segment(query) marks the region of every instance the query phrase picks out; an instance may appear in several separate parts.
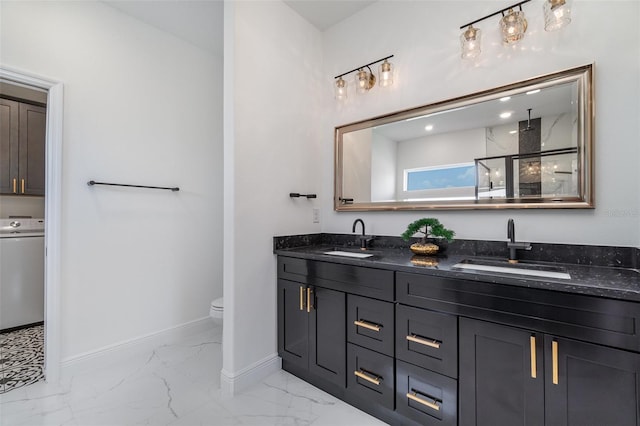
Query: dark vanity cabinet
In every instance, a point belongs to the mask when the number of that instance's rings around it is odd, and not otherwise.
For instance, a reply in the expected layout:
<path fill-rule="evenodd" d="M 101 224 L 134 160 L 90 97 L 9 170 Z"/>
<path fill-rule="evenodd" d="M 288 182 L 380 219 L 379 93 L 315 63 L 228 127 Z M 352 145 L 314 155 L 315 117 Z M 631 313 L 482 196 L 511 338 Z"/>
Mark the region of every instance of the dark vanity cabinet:
<path fill-rule="evenodd" d="M 285 369 L 353 405 L 393 425 L 449 425 L 472 426 L 520 425 L 539 426 L 640 426 L 640 303 L 586 295 L 429 275 L 278 256 L 278 345 Z"/>
<path fill-rule="evenodd" d="M 283 359 L 327 381 L 344 387 L 345 379 L 345 356 L 346 344 L 344 324 L 345 320 L 345 293 L 320 287 L 307 285 L 303 283 L 278 279 L 278 301 L 279 329 L 279 353 Z"/>

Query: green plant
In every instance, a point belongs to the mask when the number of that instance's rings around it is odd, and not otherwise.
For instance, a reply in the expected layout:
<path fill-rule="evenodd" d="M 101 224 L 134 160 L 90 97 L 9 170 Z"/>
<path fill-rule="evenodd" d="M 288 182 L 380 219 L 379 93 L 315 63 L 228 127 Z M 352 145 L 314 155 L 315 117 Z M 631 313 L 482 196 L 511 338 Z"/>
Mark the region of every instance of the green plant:
<path fill-rule="evenodd" d="M 429 236 L 439 238 L 443 238 L 450 242 L 452 241 L 455 234 L 453 230 L 446 229 L 437 218 L 423 218 L 410 223 L 405 231 L 401 236 L 405 241 L 409 241 L 412 236 L 417 233 L 423 234 L 422 241 L 424 244 Z"/>

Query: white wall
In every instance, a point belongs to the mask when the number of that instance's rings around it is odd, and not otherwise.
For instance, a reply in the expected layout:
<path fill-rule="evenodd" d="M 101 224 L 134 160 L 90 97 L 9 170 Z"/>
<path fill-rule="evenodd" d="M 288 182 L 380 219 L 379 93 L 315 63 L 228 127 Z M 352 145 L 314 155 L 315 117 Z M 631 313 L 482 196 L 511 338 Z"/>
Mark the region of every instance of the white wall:
<path fill-rule="evenodd" d="M 140 22 L 98 2 L 1 2 L 0 64 L 63 82 L 64 100 L 62 212 L 61 354 L 63 361 L 110 345 L 206 317 L 211 299 L 222 294 L 222 112 L 220 71 L 222 60 L 168 34 Z M 180 187 L 179 192 L 86 186 L 88 179 Z"/>
<path fill-rule="evenodd" d="M 276 357 L 276 261 L 272 251 L 272 237 L 278 235 L 320 232 L 320 224 L 312 224 L 312 209 L 319 201 L 289 198 L 289 192 L 319 193 L 321 184 L 321 154 L 318 136 L 322 128 L 320 117 L 324 86 L 321 80 L 321 34 L 281 1 L 225 2 L 225 203 L 233 203 L 225 208 L 225 342 L 223 346 L 223 383 L 242 380 L 241 376 L 249 368 Z"/>
<path fill-rule="evenodd" d="M 496 11 L 501 6 L 493 1 L 414 1 L 398 2 L 382 0 L 326 31 L 323 36 L 327 112 L 322 133 L 324 154 L 322 206 L 325 212 L 323 232 L 347 232 L 355 217 L 363 217 L 369 230 L 376 234 L 399 235 L 413 219 L 427 215 L 438 217 L 447 227 L 455 230 L 460 239 L 506 240 L 506 223 L 509 216 L 515 219 L 519 239 L 524 241 L 640 246 L 640 231 L 638 224 L 640 181 L 637 164 L 640 157 L 638 119 L 640 112 L 639 64 L 638 55 L 640 50 L 639 1 L 573 1 L 573 23 L 559 32 L 548 33 L 543 30 L 542 1 L 534 1 L 523 6 L 529 23 L 529 30 L 525 39 L 515 47 L 502 47 L 497 30 L 499 18 L 495 17 L 478 24 L 483 31 L 483 53 L 475 63 L 460 60 L 459 45 L 460 25 Z M 581 65 L 595 62 L 596 114 L 595 136 L 596 152 L 596 210 L 536 210 L 380 213 L 337 213 L 332 211 L 332 129 L 337 126 L 388 113 L 438 101 Z M 366 96 L 350 96 L 346 104 L 338 104 L 329 95 L 333 76 L 392 53 L 397 75 L 391 88 L 375 88 Z M 615 49 L 611 48 L 611 41 L 602 34 L 616 34 Z M 367 40 L 366 50 L 362 46 L 361 40 Z"/>

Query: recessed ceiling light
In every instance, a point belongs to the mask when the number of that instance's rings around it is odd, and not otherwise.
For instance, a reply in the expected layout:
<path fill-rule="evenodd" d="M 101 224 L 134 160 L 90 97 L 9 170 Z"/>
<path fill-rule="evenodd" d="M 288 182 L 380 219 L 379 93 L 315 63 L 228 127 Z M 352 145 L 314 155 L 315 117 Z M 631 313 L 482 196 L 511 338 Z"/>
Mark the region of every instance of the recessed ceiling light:
<path fill-rule="evenodd" d="M 425 125 L 425 130 L 428 131 L 434 130 L 433 129 L 433 125 L 427 125 L 426 127 Z"/>
<path fill-rule="evenodd" d="M 513 130 L 508 133 L 510 134 L 516 134 L 517 132 L 517 130 Z"/>
<path fill-rule="evenodd" d="M 501 102 L 505 102 L 511 99 L 511 97 L 509 96 L 505 96 L 507 97 L 503 97 L 499 99 Z"/>
<path fill-rule="evenodd" d="M 512 113 L 513 112 L 504 112 L 500 114 L 500 118 L 505 119 L 511 117 Z"/>
<path fill-rule="evenodd" d="M 530 95 L 535 94 L 540 92 L 540 89 L 535 89 L 537 90 L 534 90 L 526 92 L 527 95 Z"/>

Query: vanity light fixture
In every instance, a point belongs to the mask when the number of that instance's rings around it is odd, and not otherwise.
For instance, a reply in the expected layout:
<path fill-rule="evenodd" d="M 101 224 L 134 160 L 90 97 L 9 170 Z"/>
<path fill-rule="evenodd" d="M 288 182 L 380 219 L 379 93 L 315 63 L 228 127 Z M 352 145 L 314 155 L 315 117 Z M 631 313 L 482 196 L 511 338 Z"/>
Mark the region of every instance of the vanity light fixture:
<path fill-rule="evenodd" d="M 522 10 L 522 5 L 532 0 L 524 0 L 493 13 L 471 22 L 460 27 L 463 31 L 460 37 L 461 45 L 461 57 L 464 59 L 471 59 L 477 57 L 481 51 L 480 29 L 473 27 L 473 25 L 496 15 L 502 15 L 500 22 L 503 40 L 505 44 L 509 44 L 514 43 L 523 38 L 527 28 L 527 23 Z M 544 0 L 552 3 L 557 2 L 563 2 L 569 0 Z"/>
<path fill-rule="evenodd" d="M 355 72 L 356 74 L 356 91 L 360 94 L 364 94 L 374 87 L 376 82 L 376 77 L 372 72 L 370 66 L 381 62 L 379 69 L 379 84 L 383 87 L 393 84 L 393 64 L 387 61 L 395 55 L 390 55 L 336 76 L 334 85 L 335 97 L 338 100 L 343 100 L 347 98 L 347 90 L 348 84 L 342 77 Z"/>
<path fill-rule="evenodd" d="M 563 28 L 571 22 L 570 0 L 545 0 L 543 9 L 544 11 L 545 31 L 554 31 Z"/>

